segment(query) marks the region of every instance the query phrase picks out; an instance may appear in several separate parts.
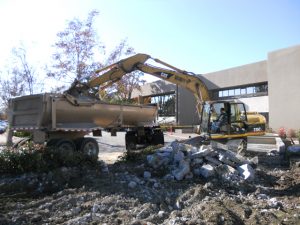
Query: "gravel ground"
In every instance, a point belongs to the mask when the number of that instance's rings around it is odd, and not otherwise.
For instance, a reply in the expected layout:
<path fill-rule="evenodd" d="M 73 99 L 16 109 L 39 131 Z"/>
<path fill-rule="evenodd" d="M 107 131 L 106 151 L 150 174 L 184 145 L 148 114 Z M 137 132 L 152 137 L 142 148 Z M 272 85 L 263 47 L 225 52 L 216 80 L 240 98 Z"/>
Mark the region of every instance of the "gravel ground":
<path fill-rule="evenodd" d="M 165 170 L 155 170 L 147 165 L 144 159 L 134 161 L 116 161 L 116 156 L 124 154 L 124 144 L 116 142 L 111 146 L 104 137 L 98 139 L 103 159 L 105 160 L 105 154 L 116 154 L 105 161 L 100 161 L 94 167 L 87 166 L 67 168 L 63 167 L 56 170 L 41 174 L 29 173 L 16 176 L 0 175 L 0 224 L 132 224 L 136 225 L 143 224 L 269 224 L 299 224 L 300 218 L 300 166 L 295 166 L 291 168 L 279 167 L 275 168 L 261 165 L 256 168 L 255 179 L 250 182 L 242 182 L 238 183 L 226 182 L 215 177 L 208 179 L 197 177 L 180 181 L 164 179 Z M 145 171 L 149 172 L 151 176 L 145 176 Z"/>

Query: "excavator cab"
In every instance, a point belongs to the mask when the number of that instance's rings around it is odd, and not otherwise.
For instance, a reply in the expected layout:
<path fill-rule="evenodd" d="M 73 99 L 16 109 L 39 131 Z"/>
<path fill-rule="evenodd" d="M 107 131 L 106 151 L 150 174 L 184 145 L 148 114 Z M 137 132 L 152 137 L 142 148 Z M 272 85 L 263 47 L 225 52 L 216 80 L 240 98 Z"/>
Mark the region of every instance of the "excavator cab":
<path fill-rule="evenodd" d="M 233 137 L 237 135 L 240 136 L 248 132 L 246 109 L 244 104 L 240 102 L 230 101 L 212 101 L 206 102 L 203 106 L 202 110 L 201 125 L 201 132 L 209 135 L 213 139 L 219 139 Z"/>

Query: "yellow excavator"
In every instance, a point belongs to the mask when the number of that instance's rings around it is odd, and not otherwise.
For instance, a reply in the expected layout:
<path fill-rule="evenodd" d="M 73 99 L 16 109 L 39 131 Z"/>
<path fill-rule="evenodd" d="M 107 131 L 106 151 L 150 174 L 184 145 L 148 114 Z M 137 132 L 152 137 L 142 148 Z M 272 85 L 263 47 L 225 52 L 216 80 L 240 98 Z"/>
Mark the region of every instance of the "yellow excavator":
<path fill-rule="evenodd" d="M 123 76 L 137 70 L 149 74 L 187 89 L 192 92 L 196 99 L 196 107 L 199 117 L 199 126 L 198 133 L 207 140 L 215 140 L 219 142 L 225 143 L 229 140 L 234 139 L 242 140 L 239 148 L 245 149 L 247 143 L 246 141 L 248 136 L 265 135 L 265 129 L 266 121 L 265 117 L 257 113 L 247 113 L 246 108 L 244 103 L 235 100 L 225 101 L 212 101 L 207 87 L 199 75 L 179 69 L 158 59 L 153 58 L 146 54 L 136 54 L 106 67 L 95 71 L 94 77 L 85 82 L 74 81 L 70 89 L 65 92 L 68 99 L 75 104 L 78 100 L 79 96 L 83 95 L 93 88 L 98 87 L 102 89 L 109 86 L 115 82 L 119 81 Z M 130 142 L 133 136 L 138 134 L 127 132 L 126 137 L 126 142 Z M 222 124 L 218 123 L 221 112 L 226 115 Z M 150 59 L 162 66 L 160 67 L 146 63 Z"/>

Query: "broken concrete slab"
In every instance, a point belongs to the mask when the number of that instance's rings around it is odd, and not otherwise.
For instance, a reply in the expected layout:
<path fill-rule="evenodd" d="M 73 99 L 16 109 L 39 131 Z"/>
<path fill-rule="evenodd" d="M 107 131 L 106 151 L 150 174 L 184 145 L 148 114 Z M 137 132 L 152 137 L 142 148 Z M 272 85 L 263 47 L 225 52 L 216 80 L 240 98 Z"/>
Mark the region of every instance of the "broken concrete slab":
<path fill-rule="evenodd" d="M 172 173 L 176 180 L 182 180 L 186 175 L 190 173 L 190 165 L 189 161 L 185 160 L 181 160 L 183 161 L 180 161 L 179 168 L 173 171 L 172 172 Z"/>
<path fill-rule="evenodd" d="M 237 168 L 240 174 L 243 178 L 243 179 L 248 180 L 253 180 L 254 178 L 254 173 L 255 173 L 253 168 L 248 164 L 244 164 L 242 165 Z"/>
<path fill-rule="evenodd" d="M 215 165 L 216 166 L 220 165 L 221 164 L 223 163 L 218 160 L 214 158 L 209 156 L 205 156 L 204 158 L 211 164 Z"/>
<path fill-rule="evenodd" d="M 214 168 L 213 166 L 209 164 L 207 164 L 203 165 L 200 169 L 200 175 L 206 178 L 212 177 L 215 173 Z"/>
<path fill-rule="evenodd" d="M 191 158 L 194 159 L 192 158 L 197 158 L 197 157 L 199 158 L 204 157 L 208 155 L 213 152 L 215 151 L 210 147 L 204 146 L 206 147 L 202 146 L 199 149 L 199 151 L 191 154 Z"/>

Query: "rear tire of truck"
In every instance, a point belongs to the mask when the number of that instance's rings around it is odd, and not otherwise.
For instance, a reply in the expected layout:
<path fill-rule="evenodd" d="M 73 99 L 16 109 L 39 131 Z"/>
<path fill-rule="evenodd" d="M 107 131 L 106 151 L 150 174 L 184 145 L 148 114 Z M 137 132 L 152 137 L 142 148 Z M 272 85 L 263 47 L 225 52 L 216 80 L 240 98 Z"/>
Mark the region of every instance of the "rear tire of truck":
<path fill-rule="evenodd" d="M 75 163 L 74 160 L 74 153 L 76 149 L 76 147 L 73 141 L 66 139 L 52 139 L 47 143 L 47 147 L 49 147 L 53 149 L 57 154 L 58 158 L 58 161 L 62 163 L 64 165 L 71 165 Z"/>
<path fill-rule="evenodd" d="M 137 141 L 136 132 L 134 131 L 128 131 L 125 136 L 126 148 L 127 151 L 134 150 L 136 150 Z"/>
<path fill-rule="evenodd" d="M 164 145 L 164 135 L 162 131 L 156 131 L 152 136 L 152 143 L 150 144 L 155 145 Z"/>
<path fill-rule="evenodd" d="M 98 160 L 99 148 L 98 142 L 93 138 L 85 138 L 81 140 L 81 142 L 79 150 L 83 155 L 86 159 L 92 162 L 96 162 Z"/>

